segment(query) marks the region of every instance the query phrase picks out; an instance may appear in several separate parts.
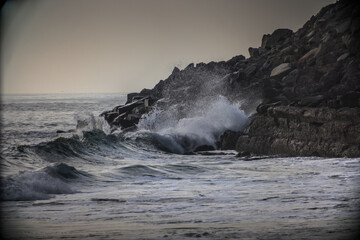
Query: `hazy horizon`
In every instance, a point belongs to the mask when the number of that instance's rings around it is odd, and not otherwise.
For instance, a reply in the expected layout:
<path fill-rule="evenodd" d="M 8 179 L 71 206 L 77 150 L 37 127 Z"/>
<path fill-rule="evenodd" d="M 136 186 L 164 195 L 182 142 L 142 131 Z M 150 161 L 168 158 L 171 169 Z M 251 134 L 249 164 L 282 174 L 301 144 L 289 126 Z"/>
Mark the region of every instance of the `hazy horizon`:
<path fill-rule="evenodd" d="M 92 0 L 72 0 L 54 1 L 38 0 L 26 1 L 15 0 L 6 2 L 2 9 L 1 62 L 1 94 L 70 93 L 89 93 L 130 92 L 139 91 L 144 88 L 151 88 L 159 81 L 168 77 L 175 66 L 181 69 L 192 63 L 228 60 L 237 55 L 241 54 L 248 57 L 248 47 L 260 47 L 262 35 L 271 33 L 278 28 L 289 28 L 296 32 L 313 15 L 317 14 L 322 7 L 335 2 L 335 0 L 303 1 L 226 0 L 222 1 L 210 0 L 183 1 L 171 0 L 153 0 L 149 1 L 113 0 L 100 1 Z"/>

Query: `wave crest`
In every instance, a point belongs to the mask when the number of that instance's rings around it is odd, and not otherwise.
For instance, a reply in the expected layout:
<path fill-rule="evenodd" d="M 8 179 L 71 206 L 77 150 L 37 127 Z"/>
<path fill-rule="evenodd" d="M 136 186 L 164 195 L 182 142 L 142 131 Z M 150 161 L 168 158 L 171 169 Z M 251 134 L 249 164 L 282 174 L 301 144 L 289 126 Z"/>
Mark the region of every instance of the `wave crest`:
<path fill-rule="evenodd" d="M 75 168 L 62 163 L 48 166 L 41 170 L 37 171 L 21 171 L 17 174 L 9 176 L 3 179 L 2 178 L 1 193 L 1 199 L 7 201 L 11 200 L 20 201 L 39 200 L 43 200 L 51 198 L 55 194 L 68 194 L 77 192 L 73 190 L 66 181 L 66 179 L 71 178 L 76 178 L 81 174 Z"/>

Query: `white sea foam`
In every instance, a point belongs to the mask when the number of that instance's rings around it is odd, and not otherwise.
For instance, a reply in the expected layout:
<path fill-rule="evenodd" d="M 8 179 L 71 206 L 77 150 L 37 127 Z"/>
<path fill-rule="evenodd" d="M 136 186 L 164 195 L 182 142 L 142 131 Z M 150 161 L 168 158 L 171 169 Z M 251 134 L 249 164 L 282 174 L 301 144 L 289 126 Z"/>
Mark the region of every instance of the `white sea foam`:
<path fill-rule="evenodd" d="M 216 142 L 222 133 L 227 130 L 238 131 L 242 130 L 248 123 L 248 118 L 242 109 L 240 109 L 238 105 L 231 104 L 225 97 L 221 96 L 215 100 L 215 101 L 204 106 L 197 106 L 197 109 L 193 109 L 194 116 L 189 118 L 184 118 L 174 121 L 170 114 L 169 123 L 162 117 L 160 123 L 157 117 L 160 114 L 167 115 L 158 110 L 152 112 L 142 119 L 139 125 L 139 130 L 148 130 L 153 131 L 158 144 L 162 146 L 167 150 L 171 152 L 182 154 L 194 151 L 197 147 L 205 145 L 216 148 Z"/>

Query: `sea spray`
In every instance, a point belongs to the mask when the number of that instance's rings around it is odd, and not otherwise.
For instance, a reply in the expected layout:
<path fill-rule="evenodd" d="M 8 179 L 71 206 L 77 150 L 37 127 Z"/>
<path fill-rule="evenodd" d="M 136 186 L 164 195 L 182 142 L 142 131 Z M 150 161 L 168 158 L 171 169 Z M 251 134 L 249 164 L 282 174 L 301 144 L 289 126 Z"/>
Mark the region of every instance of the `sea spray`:
<path fill-rule="evenodd" d="M 163 150 L 175 153 L 182 154 L 191 153 L 201 146 L 210 146 L 216 149 L 216 143 L 221 134 L 226 130 L 241 131 L 248 123 L 248 116 L 235 104 L 231 104 L 224 96 L 220 96 L 215 100 L 199 108 L 199 104 L 193 104 L 198 108 L 192 110 L 194 114 L 193 117 L 183 118 L 175 121 L 168 112 L 157 109 L 142 118 L 138 126 L 140 132 L 147 131 L 151 131 L 153 135 L 156 144 Z M 164 116 L 170 116 L 167 122 Z M 162 122 L 158 122 L 160 118 Z M 162 116 L 159 118 L 156 116 Z"/>
<path fill-rule="evenodd" d="M 111 130 L 109 125 L 104 118 L 96 116 L 93 115 L 95 114 L 89 113 L 83 113 L 81 114 L 76 114 L 74 118 L 77 123 L 76 127 L 76 131 L 79 136 L 81 137 L 83 136 L 83 132 L 86 132 L 96 130 L 100 130 L 104 132 L 106 134 L 110 134 Z"/>

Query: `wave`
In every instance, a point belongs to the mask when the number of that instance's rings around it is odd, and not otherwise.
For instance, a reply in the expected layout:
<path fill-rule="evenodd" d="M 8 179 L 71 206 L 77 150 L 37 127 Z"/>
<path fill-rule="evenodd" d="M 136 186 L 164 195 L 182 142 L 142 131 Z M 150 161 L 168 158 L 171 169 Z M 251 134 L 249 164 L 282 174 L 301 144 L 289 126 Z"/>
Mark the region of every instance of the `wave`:
<path fill-rule="evenodd" d="M 111 175 L 119 179 L 126 179 L 133 178 L 137 179 L 140 177 L 150 177 L 154 179 L 156 178 L 165 179 L 173 179 L 177 180 L 182 179 L 182 176 L 187 175 L 196 175 L 204 172 L 208 170 L 206 168 L 194 165 L 188 164 L 174 164 L 156 165 L 152 165 L 137 164 L 131 165 L 126 166 L 116 169 L 116 173 Z"/>
<path fill-rule="evenodd" d="M 160 111 L 156 110 L 145 116 L 140 122 L 138 126 L 138 131 L 125 133 L 119 131 L 111 132 L 107 124 L 102 120 L 91 115 L 82 118 L 77 117 L 78 125 L 75 133 L 60 134 L 58 138 L 37 144 L 33 145 L 22 145 L 18 147 L 18 152 L 26 154 L 30 159 L 40 158 L 46 162 L 61 162 L 71 160 L 75 158 L 89 162 L 98 163 L 98 160 L 103 162 L 103 157 L 122 159 L 126 157 L 147 157 L 151 154 L 158 154 L 160 151 L 169 153 L 184 154 L 189 154 L 203 150 L 215 150 L 217 147 L 217 143 L 222 133 L 226 130 L 241 131 L 248 123 L 248 118 L 244 112 L 235 104 L 231 104 L 224 96 L 219 98 L 194 112 L 193 117 L 183 118 L 176 121 L 170 117 L 166 119 L 156 116 L 165 115 Z"/>
<path fill-rule="evenodd" d="M 87 173 L 81 172 L 74 168 L 63 163 L 58 163 L 46 167 L 38 171 L 21 171 L 17 174 L 6 177 L 1 180 L 1 200 L 10 201 L 16 201 L 43 200 L 51 198 L 55 194 L 69 194 L 77 192 L 71 188 L 69 179 L 73 179 L 85 176 Z"/>
<path fill-rule="evenodd" d="M 96 178 L 69 165 L 85 166 L 81 169 L 91 169 L 92 165 L 106 164 L 106 161 L 120 161 L 125 158 L 138 159 L 148 159 L 154 157 L 161 157 L 161 154 L 189 154 L 201 149 L 211 148 L 216 149 L 216 144 L 221 134 L 226 130 L 241 131 L 248 123 L 248 117 L 236 104 L 232 104 L 225 97 L 220 97 L 213 102 L 193 113 L 193 117 L 183 118 L 175 121 L 173 117 L 166 121 L 153 115 L 162 114 L 155 111 L 144 117 L 139 124 L 138 131 L 125 133 L 118 131 L 112 133 L 100 122 L 91 116 L 88 120 L 82 119 L 74 133 L 60 134 L 58 138 L 32 145 L 22 145 L 17 148 L 25 162 L 39 162 L 38 158 L 42 160 L 39 166 L 49 165 L 38 171 L 22 171 L 2 179 L 1 194 L 1 200 L 32 200 L 49 199 L 55 194 L 68 194 L 76 192 L 73 188 L 73 183 L 87 177 L 86 181 Z M 178 174 L 183 173 L 190 174 L 205 170 L 190 166 L 169 165 L 162 167 L 140 165 L 130 165 L 116 169 L 116 173 L 108 173 L 111 181 L 111 176 L 123 178 L 142 177 L 179 178 Z"/>
<path fill-rule="evenodd" d="M 167 176 L 167 173 L 165 172 L 150 166 L 148 166 L 139 164 L 137 165 L 132 165 L 123 167 L 117 170 L 122 174 L 123 174 L 127 176 L 134 177 L 142 176 L 149 177 L 161 177 L 163 178 Z"/>
<path fill-rule="evenodd" d="M 95 130 L 82 132 L 81 135 L 75 134 L 68 137 L 59 137 L 55 139 L 32 145 L 21 145 L 17 147 L 18 152 L 24 154 L 30 158 L 40 158 L 47 162 L 59 162 L 76 158 L 77 159 L 81 159 L 87 161 L 96 161 L 96 155 L 104 156 L 104 153 L 110 153 L 116 149 L 121 150 L 123 139 L 123 134 L 107 134 L 100 130 Z"/>

